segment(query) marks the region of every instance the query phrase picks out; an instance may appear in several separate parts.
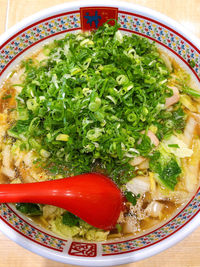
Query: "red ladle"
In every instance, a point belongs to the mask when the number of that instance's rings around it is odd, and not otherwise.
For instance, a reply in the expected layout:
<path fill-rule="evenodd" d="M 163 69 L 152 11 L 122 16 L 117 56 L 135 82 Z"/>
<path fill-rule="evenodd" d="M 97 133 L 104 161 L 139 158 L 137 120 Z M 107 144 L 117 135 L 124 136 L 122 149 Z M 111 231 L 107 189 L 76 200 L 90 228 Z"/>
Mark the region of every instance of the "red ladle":
<path fill-rule="evenodd" d="M 107 230 L 113 228 L 116 224 L 123 205 L 123 197 L 121 192 L 114 182 L 105 176 L 97 173 L 89 173 L 62 179 L 42 182 L 19 184 L 0 184 L 0 203 L 13 203 L 17 202 L 47 204 L 52 205 L 65 209 L 76 215 L 91 225 L 95 227 Z"/>

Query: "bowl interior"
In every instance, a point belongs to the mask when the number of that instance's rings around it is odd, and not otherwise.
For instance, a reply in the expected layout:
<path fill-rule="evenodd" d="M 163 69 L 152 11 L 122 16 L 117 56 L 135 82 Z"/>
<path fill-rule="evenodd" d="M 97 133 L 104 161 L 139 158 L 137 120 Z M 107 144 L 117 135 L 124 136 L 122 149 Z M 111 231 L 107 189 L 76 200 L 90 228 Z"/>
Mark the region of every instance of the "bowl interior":
<path fill-rule="evenodd" d="M 80 30 L 89 30 L 97 28 L 110 18 L 118 20 L 120 26 L 120 30 L 127 34 L 137 34 L 156 42 L 160 46 L 174 56 L 194 77 L 198 86 L 200 78 L 200 51 L 193 42 L 178 29 L 166 21 L 166 18 L 141 8 L 128 5 L 117 4 L 112 6 L 95 6 L 88 5 L 81 7 L 78 4 L 70 7 L 66 5 L 62 7 L 44 12 L 16 27 L 4 39 L 0 47 L 0 79 L 2 81 L 7 76 L 9 72 L 22 58 L 41 45 L 53 38 L 59 38 L 68 32 Z M 35 252 L 47 257 L 67 263 L 92 266 L 94 262 L 97 266 L 117 264 L 137 260 L 161 250 L 155 247 L 177 233 L 184 227 L 189 224 L 192 219 L 197 216 L 200 209 L 200 192 L 198 188 L 196 193 L 188 203 L 183 207 L 171 219 L 160 226 L 147 232 L 142 235 L 124 239 L 119 241 L 106 242 L 100 243 L 66 240 L 56 236 L 46 230 L 39 227 L 22 215 L 19 215 L 11 205 L 5 204 L 0 205 L 0 224 L 4 232 L 17 242 Z M 190 60 L 194 60 L 195 64 L 193 68 L 189 64 Z M 152 252 L 148 253 L 147 248 L 151 248 Z M 130 255 L 129 260 L 126 255 Z M 115 258 L 111 257 L 115 254 Z M 123 256 L 125 253 L 126 259 Z"/>

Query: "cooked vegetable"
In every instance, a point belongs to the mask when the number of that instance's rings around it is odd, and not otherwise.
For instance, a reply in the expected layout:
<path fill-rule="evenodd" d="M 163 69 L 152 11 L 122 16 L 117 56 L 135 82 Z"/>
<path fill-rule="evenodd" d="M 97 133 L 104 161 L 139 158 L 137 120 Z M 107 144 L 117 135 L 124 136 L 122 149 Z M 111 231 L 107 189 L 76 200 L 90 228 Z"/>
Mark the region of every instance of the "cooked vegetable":
<path fill-rule="evenodd" d="M 134 157 L 131 161 L 130 159 L 129 164 L 133 165 L 131 166 L 136 166 L 140 164 L 145 161 L 145 158 L 141 156 L 138 156 Z"/>
<path fill-rule="evenodd" d="M 80 232 L 80 228 L 77 226 L 72 226 L 64 225 L 62 222 L 62 221 L 61 217 L 57 217 L 56 219 L 51 222 L 51 227 L 54 232 L 60 235 L 67 237 L 73 237 L 79 234 Z"/>
<path fill-rule="evenodd" d="M 166 140 L 162 143 L 162 146 L 164 149 L 166 151 L 173 154 L 177 157 L 180 158 L 191 157 L 193 153 L 193 150 L 188 148 L 188 145 L 186 144 L 181 140 L 177 137 L 173 135 L 168 139 Z"/>
<path fill-rule="evenodd" d="M 62 222 L 64 225 L 73 226 L 78 226 L 79 224 L 80 219 L 78 217 L 73 214 L 69 212 L 65 212 L 62 216 Z"/>
<path fill-rule="evenodd" d="M 177 162 L 175 158 L 172 154 L 169 154 L 164 151 L 161 152 L 161 153 L 158 151 L 156 151 L 151 158 L 150 163 L 150 168 L 156 175 L 155 174 L 155 179 L 160 183 L 166 187 L 172 190 L 174 190 L 175 186 L 178 182 L 177 178 L 181 173 L 181 169 Z"/>
<path fill-rule="evenodd" d="M 62 217 L 57 217 L 56 219 L 51 222 L 51 224 L 53 231 L 65 237 L 71 237 L 78 236 L 83 238 L 83 237 L 90 241 L 90 240 L 103 241 L 107 238 L 109 231 L 105 231 L 98 229 L 95 228 L 80 220 L 80 228 L 79 226 L 71 225 L 71 226 L 63 224 L 63 222 Z"/>
<path fill-rule="evenodd" d="M 152 201 L 147 207 L 145 210 L 149 216 L 157 218 L 161 218 L 162 216 L 162 212 L 164 208 L 164 204 L 161 203 L 157 201 Z"/>
<path fill-rule="evenodd" d="M 131 180 L 126 184 L 126 188 L 130 191 L 137 196 L 139 194 L 143 194 L 148 191 L 149 191 L 150 187 L 150 184 L 149 177 L 142 176 L 138 176 L 136 177 Z"/>
<path fill-rule="evenodd" d="M 200 158 L 199 154 L 200 148 L 200 140 L 198 139 L 194 139 L 193 142 L 193 147 L 194 147 L 192 156 L 190 158 L 186 159 L 185 160 L 183 168 L 184 174 L 184 181 L 186 189 L 190 192 L 191 192 L 194 190 L 198 183 L 199 169 Z"/>
<path fill-rule="evenodd" d="M 42 215 L 42 210 L 41 210 L 39 205 L 30 203 L 19 203 L 17 204 L 16 205 L 16 209 L 25 214 L 31 216 L 37 216 Z"/>
<path fill-rule="evenodd" d="M 182 96 L 181 94 L 180 101 L 187 109 L 188 109 L 193 112 L 197 112 L 198 110 L 196 106 L 192 104 L 194 103 L 193 102 L 191 98 L 192 97 L 190 97 L 187 95 L 183 94 Z"/>
<path fill-rule="evenodd" d="M 136 205 L 137 201 L 137 200 L 140 196 L 140 194 L 136 195 L 135 195 L 131 192 L 130 191 L 126 191 L 124 194 L 128 202 L 130 202 L 134 207 Z"/>
<path fill-rule="evenodd" d="M 186 144 L 190 147 L 192 142 L 195 131 L 197 125 L 197 121 L 192 117 L 189 117 L 188 121 L 187 122 L 186 126 L 184 130 L 184 140 Z"/>

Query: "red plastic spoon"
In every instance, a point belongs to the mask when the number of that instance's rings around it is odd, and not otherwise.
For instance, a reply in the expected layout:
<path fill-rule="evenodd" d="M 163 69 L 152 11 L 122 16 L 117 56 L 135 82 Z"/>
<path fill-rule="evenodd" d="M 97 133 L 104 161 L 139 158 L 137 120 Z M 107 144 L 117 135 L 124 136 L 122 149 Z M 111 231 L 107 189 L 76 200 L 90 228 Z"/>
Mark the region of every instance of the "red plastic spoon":
<path fill-rule="evenodd" d="M 76 215 L 88 223 L 98 228 L 105 229 L 111 229 L 115 226 L 123 205 L 123 197 L 121 192 L 114 182 L 105 176 L 97 173 L 90 173 L 62 179 L 42 182 L 21 184 L 0 184 L 0 203 L 7 203 L 5 202 L 13 203 L 17 202 L 47 204 L 52 205 L 65 209 Z"/>

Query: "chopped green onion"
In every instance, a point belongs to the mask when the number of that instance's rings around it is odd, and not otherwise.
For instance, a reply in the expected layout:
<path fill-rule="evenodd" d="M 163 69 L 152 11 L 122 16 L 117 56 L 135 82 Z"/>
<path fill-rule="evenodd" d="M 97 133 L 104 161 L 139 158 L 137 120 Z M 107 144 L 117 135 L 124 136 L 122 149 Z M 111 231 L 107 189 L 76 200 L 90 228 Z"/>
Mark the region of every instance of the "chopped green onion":
<path fill-rule="evenodd" d="M 36 110 L 37 106 L 38 108 L 38 104 L 36 100 L 37 99 L 28 99 L 26 103 L 27 104 L 27 108 L 32 111 Z"/>
<path fill-rule="evenodd" d="M 115 25 L 111 26 L 107 23 L 93 32 L 81 32 L 74 34 L 68 33 L 63 39 L 55 40 L 43 49 L 46 59 L 40 62 L 30 59 L 23 61 L 24 71 L 21 92 L 16 96 L 18 119 L 14 125 L 8 130 L 8 134 L 21 142 L 20 148 L 36 150 L 41 157 L 41 166 L 55 173 L 62 173 L 72 175 L 90 172 L 99 166 L 116 182 L 121 185 L 136 175 L 136 170 L 128 163 L 135 154 L 147 157 L 154 147 L 147 134 L 149 128 L 161 140 L 172 134 L 173 130 L 180 131 L 184 129 L 186 117 L 184 111 L 178 103 L 170 112 L 165 110 L 165 101 L 169 94 L 166 84 L 170 77 L 170 72 L 161 58 L 156 45 L 137 35 L 122 35 L 119 30 L 119 26 L 115 20 Z"/>
<path fill-rule="evenodd" d="M 65 134 L 59 134 L 56 138 L 57 141 L 68 141 L 69 139 L 69 135 Z"/>
<path fill-rule="evenodd" d="M 183 90 L 183 92 L 194 97 L 200 97 L 200 92 L 198 92 L 198 91 L 193 89 L 189 87 L 185 87 Z"/>
<path fill-rule="evenodd" d="M 169 144 L 168 147 L 176 148 L 180 148 L 178 144 Z"/>
<path fill-rule="evenodd" d="M 45 149 L 41 149 L 40 151 L 40 155 L 45 158 L 48 158 L 50 156 L 50 152 L 46 151 Z"/>
<path fill-rule="evenodd" d="M 89 110 L 93 112 L 97 111 L 100 107 L 101 105 L 101 99 L 97 97 L 96 97 L 94 102 L 91 102 L 89 105 Z"/>
<path fill-rule="evenodd" d="M 8 99 L 12 97 L 11 95 L 7 95 L 1 98 L 4 100 Z"/>

